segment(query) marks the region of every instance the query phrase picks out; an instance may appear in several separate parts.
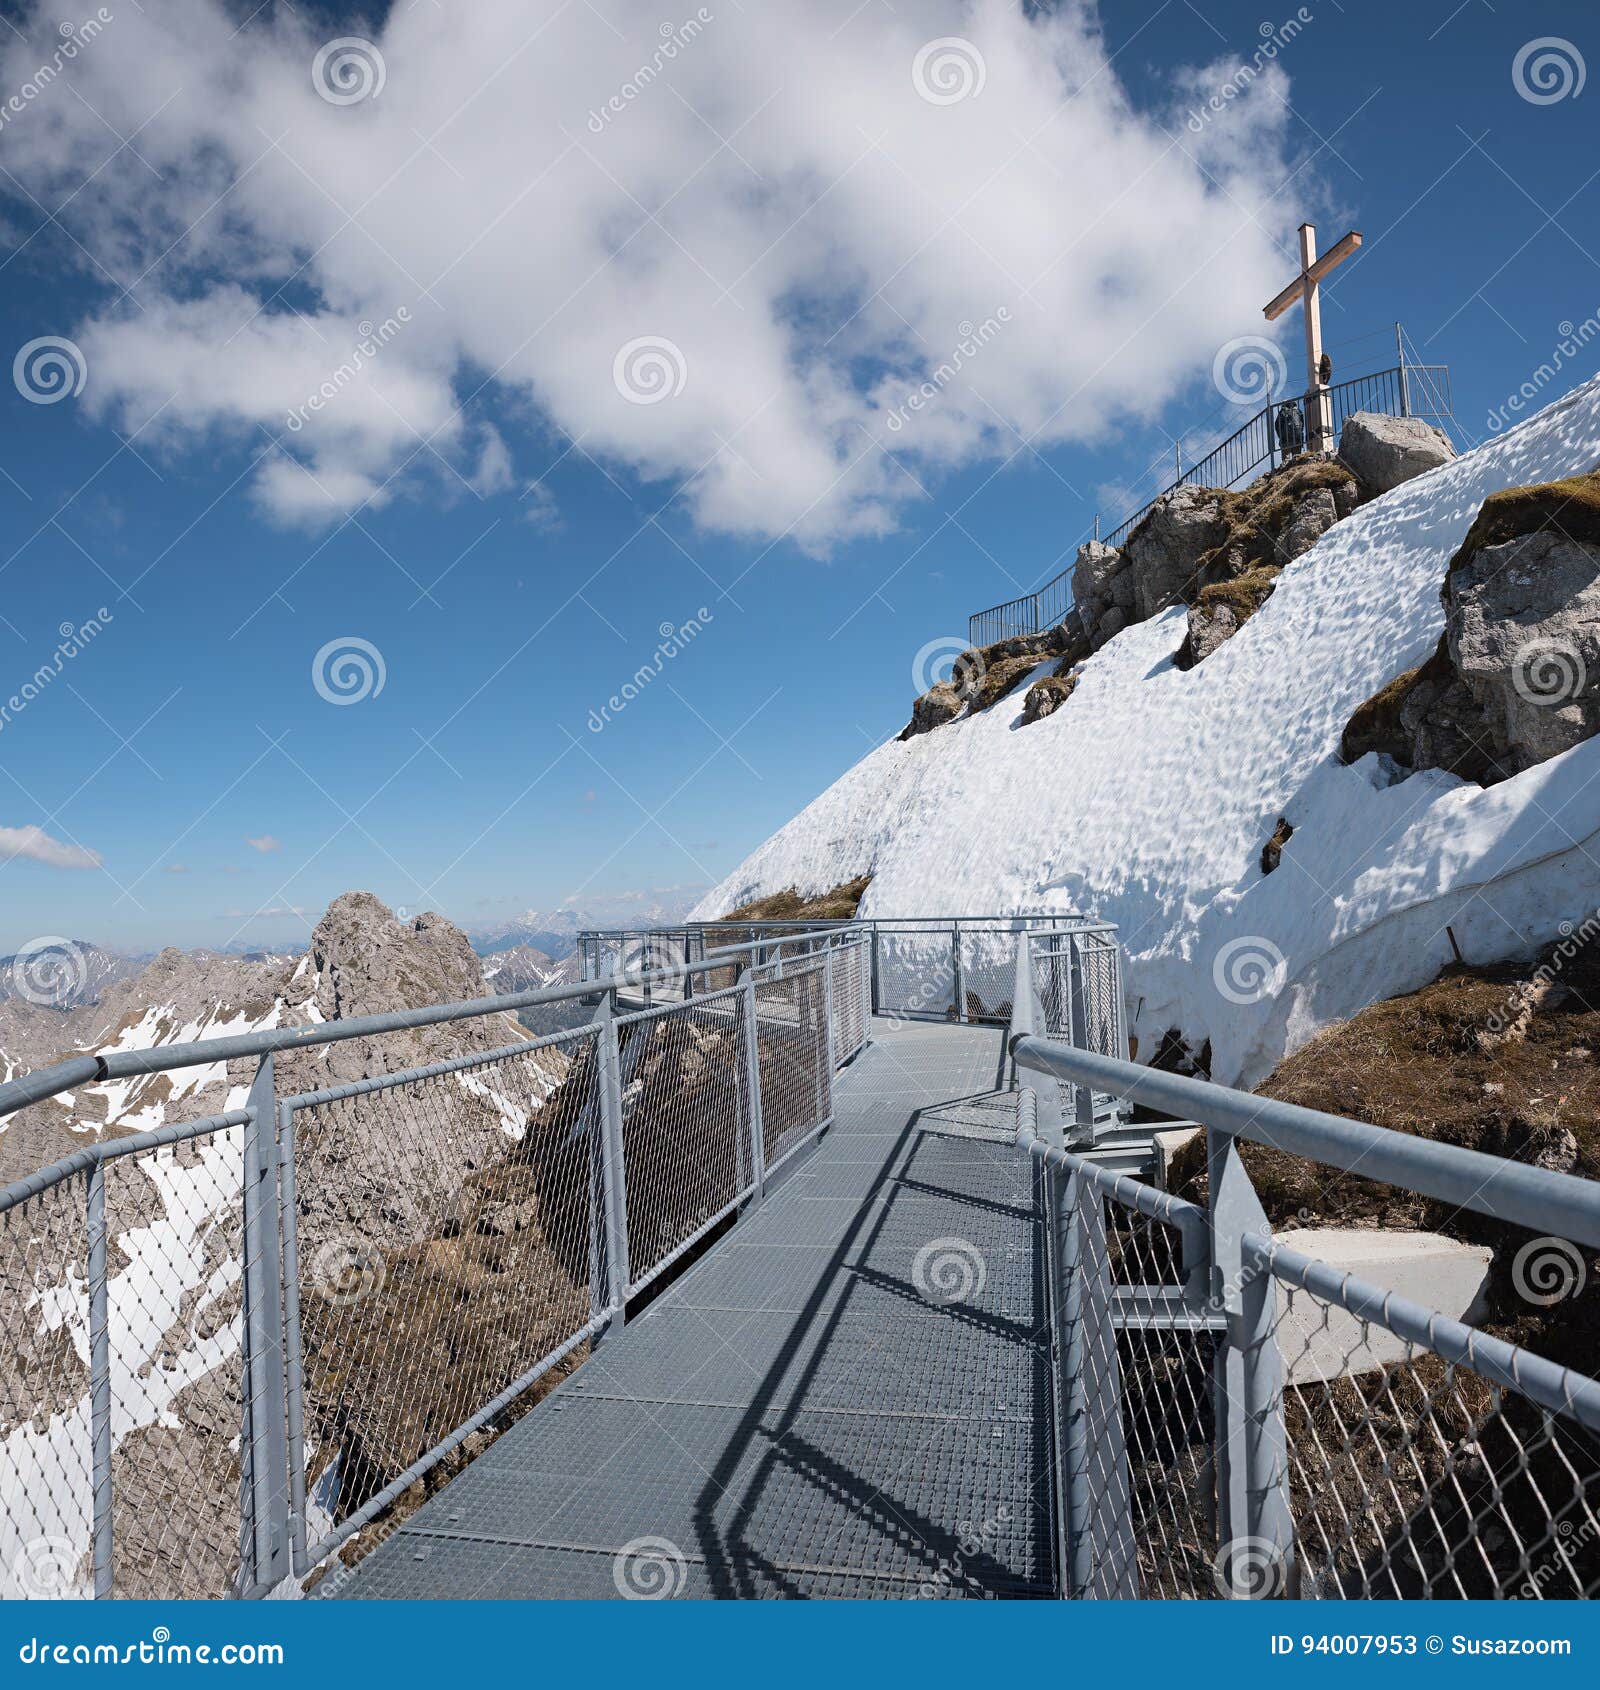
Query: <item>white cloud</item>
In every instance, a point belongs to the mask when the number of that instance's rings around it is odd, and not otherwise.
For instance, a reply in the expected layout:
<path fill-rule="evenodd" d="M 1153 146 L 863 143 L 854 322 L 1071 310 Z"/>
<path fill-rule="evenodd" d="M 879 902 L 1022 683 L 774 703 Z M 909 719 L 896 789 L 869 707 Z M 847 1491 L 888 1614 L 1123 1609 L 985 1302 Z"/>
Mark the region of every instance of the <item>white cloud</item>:
<path fill-rule="evenodd" d="M 130 290 L 72 329 L 90 364 L 84 402 L 154 440 L 234 435 L 261 453 L 253 491 L 280 520 L 314 522 L 397 495 L 500 491 L 512 483 L 511 453 L 481 411 L 490 399 L 573 437 L 585 452 L 669 484 L 703 523 L 758 539 L 791 532 L 807 546 L 889 530 L 928 474 L 1037 445 L 1083 440 L 1154 410 L 1207 370 L 1220 343 L 1259 324 L 1299 208 L 1272 202 L 1287 151 L 1281 69 L 1261 78 L 1197 137 L 1179 119 L 1198 77 L 1175 77 L 1157 114 L 1133 106 L 1081 0 L 1026 18 L 1016 0 L 938 0 L 895 10 L 844 0 L 778 0 L 712 14 L 668 59 L 657 21 L 606 3 L 532 12 L 516 0 L 395 8 L 378 40 L 386 72 L 381 99 L 334 105 L 311 85 L 318 37 L 300 17 L 259 15 L 241 34 L 218 0 L 175 0 L 160 9 L 126 9 L 67 69 L 81 99 L 58 83 L 6 129 L 7 166 L 44 204 L 63 204 L 71 234 Z M 912 80 L 919 47 L 939 36 L 967 37 L 984 60 L 982 92 L 948 104 L 922 98 Z M 672 343 L 682 387 L 654 403 L 629 402 L 612 378 L 619 349 L 643 338 Z M 1006 323 L 901 431 L 885 417 L 1002 306 Z M 56 26 L 42 12 L 2 59 L 12 86 Z"/>
<path fill-rule="evenodd" d="M 257 852 L 265 854 L 282 850 L 282 842 L 274 836 L 268 834 L 260 836 L 246 836 L 245 843 Z"/>
<path fill-rule="evenodd" d="M 0 826 L 0 862 L 27 859 L 52 867 L 66 869 L 92 869 L 102 867 L 102 859 L 98 853 L 88 848 L 56 839 L 36 826 L 29 825 L 18 828 Z"/>

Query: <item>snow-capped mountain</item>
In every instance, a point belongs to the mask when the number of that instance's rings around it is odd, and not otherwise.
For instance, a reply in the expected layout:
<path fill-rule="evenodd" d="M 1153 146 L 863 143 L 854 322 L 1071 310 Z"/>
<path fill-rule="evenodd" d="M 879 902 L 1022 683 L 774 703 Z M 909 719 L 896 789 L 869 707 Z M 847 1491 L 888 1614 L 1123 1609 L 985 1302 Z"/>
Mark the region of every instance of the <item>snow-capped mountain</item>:
<path fill-rule="evenodd" d="M 110 985 L 140 972 L 151 958 L 113 951 L 84 940 L 52 937 L 37 940 L 13 955 L 0 957 L 0 1001 L 17 998 L 41 1007 L 62 1011 L 97 1002 Z"/>
<path fill-rule="evenodd" d="M 551 910 L 530 909 L 518 917 L 471 932 L 474 948 L 484 957 L 520 946 L 531 947 L 560 962 L 574 950 L 578 934 L 585 929 L 627 928 L 649 929 L 681 923 L 702 889 L 662 888 L 597 900 L 588 907 L 566 906 Z"/>
<path fill-rule="evenodd" d="M 1195 1051 L 1211 1042 L 1211 1072 L 1223 1082 L 1254 1081 L 1325 1024 L 1432 979 L 1453 956 L 1451 937 L 1472 962 L 1523 953 L 1600 906 L 1600 737 L 1489 787 L 1428 768 L 1399 781 L 1375 752 L 1343 765 L 1340 736 L 1356 709 L 1435 651 L 1445 621 L 1440 591 L 1448 565 L 1489 493 L 1591 472 L 1600 461 L 1600 380 L 1594 380 L 1517 428 L 1359 507 L 1283 570 L 1270 597 L 1230 640 L 1187 671 L 1174 664 L 1188 627 L 1181 603 L 1123 629 L 1085 660 L 1070 699 L 1044 719 L 1023 724 L 1024 684 L 988 710 L 872 751 L 709 893 L 694 912 L 705 918 L 789 886 L 813 893 L 870 873 L 862 917 L 1075 909 L 1116 922 L 1126 951 L 1130 1028 L 1147 1056 L 1171 1028 Z M 1282 817 L 1294 827 L 1276 873 L 1263 872 L 1262 853 Z"/>

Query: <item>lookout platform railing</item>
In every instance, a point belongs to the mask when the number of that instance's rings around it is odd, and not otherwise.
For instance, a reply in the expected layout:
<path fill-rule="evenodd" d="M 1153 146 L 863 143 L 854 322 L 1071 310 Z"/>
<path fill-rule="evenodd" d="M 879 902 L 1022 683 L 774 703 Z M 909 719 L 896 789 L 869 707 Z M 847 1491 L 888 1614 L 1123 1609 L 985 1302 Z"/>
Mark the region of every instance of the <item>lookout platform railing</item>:
<path fill-rule="evenodd" d="M 1300 439 L 1309 439 L 1318 399 L 1328 438 L 1336 441 L 1346 419 L 1359 411 L 1445 422 L 1453 415 L 1448 366 L 1406 363 L 1321 388 L 1316 395 L 1269 397 L 1266 405 L 1107 532 L 1084 537 L 1120 547 L 1157 501 L 1184 484 L 1233 489 L 1284 460 L 1275 420 L 1286 406 L 1297 415 Z M 969 618 L 969 646 L 979 648 L 1019 635 L 1041 633 L 1062 623 L 1075 613 L 1071 566 L 1035 590 L 976 613 Z"/>
<path fill-rule="evenodd" d="M 182 1045 L 80 1057 L 0 1086 L 0 1120 L 81 1087 L 246 1064 L 238 1105 L 210 1118 L 97 1141 L 0 1191 L 0 1572 L 9 1595 L 258 1596 L 292 1590 L 336 1552 L 359 1555 L 403 1516 L 412 1486 L 468 1459 L 762 1197 L 834 1120 L 836 1077 L 872 1036 L 876 946 L 878 1014 L 994 1023 L 1016 1072 L 1016 1142 L 1036 1169 L 1046 1239 L 1057 1565 L 1062 1596 L 1591 1596 L 1600 1584 L 1600 1383 L 1466 1317 L 1447 1316 L 1344 1270 L 1324 1234 L 1275 1235 L 1249 1166 L 1263 1152 L 1386 1186 L 1490 1231 L 1496 1321 L 1549 1306 L 1552 1264 L 1581 1280 L 1600 1241 L 1600 1185 L 1129 1063 L 1116 932 L 1104 923 L 1043 915 L 804 925 L 687 955 L 677 970 L 616 972 L 563 987 Z M 516 1012 L 581 999 L 594 1017 L 576 1029 L 483 1045 L 435 1063 L 387 1070 L 381 1042 L 365 1055 L 366 1078 L 309 1088 L 295 1053 Z M 1180 1190 L 1108 1170 L 1099 1143 L 1109 1109 L 1202 1125 L 1203 1155 Z M 883 964 L 890 942 L 933 972 L 926 997 Z M 987 971 L 1002 952 L 1011 976 L 1003 996 Z"/>
<path fill-rule="evenodd" d="M 1306 1158 L 1320 1174 L 1391 1186 L 1413 1209 L 1419 1196 L 1458 1220 L 1488 1222 L 1497 1264 L 1484 1299 L 1507 1327 L 1544 1308 L 1552 1336 L 1565 1324 L 1553 1305 L 1583 1289 L 1588 1254 L 1600 1246 L 1600 1184 L 1133 1064 L 1088 1019 L 1088 961 L 1076 936 L 1033 931 L 1020 940 L 1009 1046 L 1019 1077 L 1018 1144 L 1040 1168 L 1047 1220 L 1061 1594 L 1068 1597 L 1591 1598 L 1600 1586 L 1600 1383 L 1482 1328 L 1367 1281 L 1330 1258 L 1330 1235 L 1276 1236 L 1248 1170 L 1252 1158 Z M 1092 1141 L 1099 1097 L 1205 1128 L 1189 1190 L 1182 1194 L 1098 1166 Z"/>

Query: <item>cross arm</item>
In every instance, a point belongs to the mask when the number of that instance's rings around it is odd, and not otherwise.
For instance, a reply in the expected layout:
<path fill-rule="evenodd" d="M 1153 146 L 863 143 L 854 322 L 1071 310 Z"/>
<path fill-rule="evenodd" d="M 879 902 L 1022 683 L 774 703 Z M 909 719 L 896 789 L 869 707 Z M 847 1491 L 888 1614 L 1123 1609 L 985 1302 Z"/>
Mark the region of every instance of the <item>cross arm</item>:
<path fill-rule="evenodd" d="M 1302 298 L 1306 283 L 1316 284 L 1361 246 L 1363 237 L 1359 231 L 1351 231 L 1275 297 L 1263 310 L 1267 321 L 1275 320 Z"/>

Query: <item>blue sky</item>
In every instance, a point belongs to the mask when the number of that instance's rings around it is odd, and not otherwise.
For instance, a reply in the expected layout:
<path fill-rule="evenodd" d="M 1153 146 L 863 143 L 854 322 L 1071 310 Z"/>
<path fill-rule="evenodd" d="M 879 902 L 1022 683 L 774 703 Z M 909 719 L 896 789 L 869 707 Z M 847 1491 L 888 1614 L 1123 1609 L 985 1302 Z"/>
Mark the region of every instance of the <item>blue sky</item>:
<path fill-rule="evenodd" d="M 1340 375 L 1385 364 L 1396 319 L 1424 358 L 1450 364 L 1461 443 L 1600 305 L 1600 89 L 1530 101 L 1512 78 L 1525 43 L 1556 36 L 1600 69 L 1600 26 L 1591 4 L 1311 4 L 1244 123 L 1204 137 L 1133 194 L 1090 181 L 1108 127 L 1143 145 L 1185 142 L 1183 112 L 1260 49 L 1259 4 L 1110 4 L 1049 87 L 1008 83 L 1031 30 L 994 7 L 838 8 L 823 87 L 760 77 L 792 59 L 774 6 L 734 56 L 749 68 L 750 127 L 730 136 L 717 57 L 750 21 L 727 16 L 691 33 L 665 75 L 603 117 L 621 65 L 644 63 L 668 28 L 611 2 L 603 31 L 555 6 L 537 44 L 462 38 L 497 103 L 525 69 L 567 85 L 590 199 L 543 206 L 551 157 L 520 127 L 533 85 L 477 117 L 426 130 L 405 107 L 408 75 L 434 74 L 412 40 L 418 14 L 267 13 L 186 63 L 143 17 L 116 16 L 0 127 L 0 347 L 66 336 L 85 359 L 83 392 L 51 404 L 0 390 L 0 695 L 47 665 L 60 670 L 0 727 L 0 951 L 55 933 L 131 947 L 301 938 L 331 897 L 354 886 L 473 925 L 567 899 L 612 916 L 714 881 L 908 715 L 919 650 L 964 636 L 969 613 L 1053 575 L 1145 466 L 1227 424 L 1212 360 L 1230 337 L 1261 334 L 1260 304 L 1290 276 L 1294 225 L 1363 229 L 1367 245 L 1325 292 L 1324 329 Z M 413 315 L 371 359 L 397 385 L 317 448 L 318 511 L 269 471 L 303 452 L 297 431 L 252 414 L 245 346 L 279 312 L 314 317 L 330 371 L 346 354 L 332 314 L 370 322 L 390 299 Z M 882 172 L 926 218 L 927 237 L 886 258 L 869 193 L 840 208 L 901 139 L 872 78 L 903 91 L 917 38 L 982 48 L 985 86 L 961 107 L 962 153 L 997 147 L 981 196 L 909 141 Z M 1014 306 L 919 449 L 864 434 L 844 502 L 815 496 L 807 455 L 837 414 L 902 387 L 942 351 L 939 310 L 978 324 Z M 305 46 L 347 33 L 386 48 L 380 109 L 419 162 L 383 171 L 382 232 L 365 229 L 369 158 L 343 159 L 345 108 L 304 88 Z M 608 349 L 660 333 L 687 354 L 683 393 L 591 414 L 586 384 L 614 401 Z M 771 213 L 764 150 L 814 148 L 815 182 L 738 274 L 739 220 Z M 481 190 L 496 195 L 423 293 L 370 278 L 420 266 L 403 242 Z M 558 287 L 582 235 L 629 249 L 624 262 L 563 292 L 530 351 L 510 323 L 523 288 Z M 758 328 L 801 368 L 758 425 L 722 344 Z M 318 653 L 354 638 L 379 654 L 382 689 L 340 706 L 314 684 Z M 284 114 L 260 166 L 208 129 L 252 97 Z M 57 26 L 10 11 L 3 90 L 21 87 Z M 1051 292 L 1103 254 L 1155 239 L 1160 262 L 1130 258 L 1065 309 Z M 1166 316 L 1123 351 L 1117 294 L 1142 288 Z M 678 313 L 671 264 L 717 272 L 704 302 Z M 1030 147 L 1017 134 L 1031 100 L 1074 107 Z M 1004 244 L 1019 223 L 1056 258 L 1045 281 Z M 659 170 L 696 126 L 717 131 L 662 193 Z M 1247 203 L 1220 275 L 1198 247 Z M 57 666 L 58 630 L 102 619 L 94 638 Z M 1598 339 L 1547 388 L 1551 398 L 1594 372 Z M 836 164 L 826 149 L 849 122 L 868 164 Z M 620 711 L 605 707 L 643 664 L 660 669 Z M 660 632 L 694 620 L 693 637 L 657 665 Z M 160 104 L 166 52 L 181 98 Z M 803 127 L 833 101 L 827 134 Z M 1298 319 L 1282 342 L 1297 371 Z"/>

